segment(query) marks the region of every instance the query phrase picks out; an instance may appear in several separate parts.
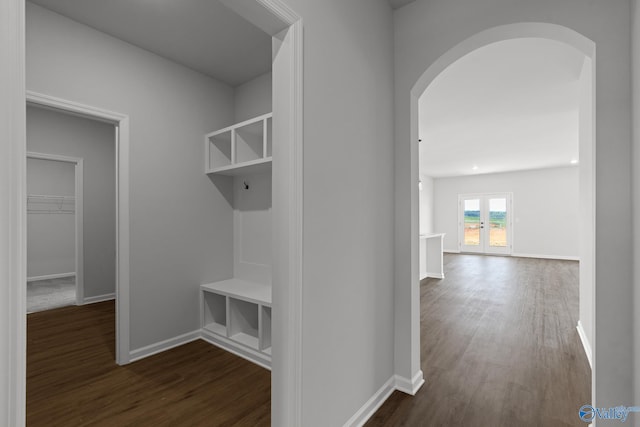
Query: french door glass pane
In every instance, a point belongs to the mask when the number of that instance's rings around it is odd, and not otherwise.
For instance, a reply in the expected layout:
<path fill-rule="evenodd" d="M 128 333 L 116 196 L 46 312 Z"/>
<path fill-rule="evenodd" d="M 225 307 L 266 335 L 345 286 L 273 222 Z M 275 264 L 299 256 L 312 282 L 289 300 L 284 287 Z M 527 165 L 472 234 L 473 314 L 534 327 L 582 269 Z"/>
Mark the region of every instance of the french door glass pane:
<path fill-rule="evenodd" d="M 480 243 L 480 199 L 468 199 L 464 201 L 464 245 L 473 246 L 478 246 Z"/>
<path fill-rule="evenodd" d="M 493 247 L 507 247 L 507 230 L 506 226 L 507 222 L 507 214 L 506 210 L 507 206 L 507 202 L 506 198 L 489 198 L 489 245 Z"/>

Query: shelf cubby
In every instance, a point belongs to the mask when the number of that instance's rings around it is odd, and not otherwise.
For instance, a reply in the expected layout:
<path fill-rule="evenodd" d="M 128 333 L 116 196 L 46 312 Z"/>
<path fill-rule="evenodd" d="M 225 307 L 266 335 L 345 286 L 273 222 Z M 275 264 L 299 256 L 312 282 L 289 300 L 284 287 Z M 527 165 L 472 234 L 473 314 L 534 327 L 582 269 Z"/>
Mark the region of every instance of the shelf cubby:
<path fill-rule="evenodd" d="M 262 332 L 260 336 L 261 340 L 260 345 L 260 350 L 270 355 L 271 353 L 271 307 L 263 306 L 262 305 L 260 313 L 260 328 Z"/>
<path fill-rule="evenodd" d="M 227 301 L 225 296 L 213 293 L 205 292 L 203 295 L 204 310 L 203 311 L 203 327 L 211 332 L 226 336 L 227 330 Z"/>
<path fill-rule="evenodd" d="M 205 135 L 205 152 L 206 165 L 205 170 L 207 174 L 235 175 L 260 173 L 270 170 L 271 166 L 272 138 L 272 113 L 268 113 Z"/>
<path fill-rule="evenodd" d="M 271 286 L 234 278 L 222 281 L 201 285 L 202 337 L 208 341 L 220 347 L 235 353 L 262 366 L 269 368 L 271 363 Z"/>
<path fill-rule="evenodd" d="M 222 132 L 211 136 L 207 138 L 208 152 L 208 162 L 210 168 L 215 169 L 232 165 L 234 162 L 232 151 L 232 133 L 229 129 L 229 131 Z"/>
<path fill-rule="evenodd" d="M 242 163 L 264 158 L 264 121 L 260 121 L 258 122 L 253 122 L 236 129 L 236 134 L 235 145 L 236 153 L 235 155 L 236 163 Z"/>
<path fill-rule="evenodd" d="M 259 306 L 253 303 L 233 298 L 229 298 L 230 312 L 230 319 L 229 338 L 255 349 L 259 349 L 259 339 L 258 334 L 259 326 L 258 315 Z"/>

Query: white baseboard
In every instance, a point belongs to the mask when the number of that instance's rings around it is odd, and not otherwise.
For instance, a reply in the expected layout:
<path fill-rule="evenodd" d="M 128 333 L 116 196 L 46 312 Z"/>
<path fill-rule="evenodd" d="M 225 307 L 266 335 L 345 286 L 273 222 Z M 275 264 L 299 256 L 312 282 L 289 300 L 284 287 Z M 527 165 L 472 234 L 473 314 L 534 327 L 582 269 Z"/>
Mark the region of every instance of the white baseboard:
<path fill-rule="evenodd" d="M 427 278 L 432 278 L 443 279 L 445 278 L 444 273 L 431 273 L 427 272 L 426 275 Z"/>
<path fill-rule="evenodd" d="M 396 384 L 395 376 L 392 376 L 350 419 L 344 424 L 344 427 L 362 427 L 366 422 L 388 398 L 395 389 L 395 382 Z"/>
<path fill-rule="evenodd" d="M 540 259 L 551 259 L 560 260 L 579 261 L 579 257 L 572 256 L 550 255 L 532 254 L 512 253 L 511 256 L 514 257 L 535 258 Z"/>
<path fill-rule="evenodd" d="M 444 253 L 456 254 L 460 254 L 461 253 L 460 250 L 452 250 L 444 249 L 443 252 Z"/>
<path fill-rule="evenodd" d="M 204 341 L 236 355 L 260 366 L 271 371 L 271 363 L 270 358 L 255 350 L 243 346 L 225 337 L 220 336 L 203 329 L 200 332 L 200 338 Z"/>
<path fill-rule="evenodd" d="M 577 330 L 580 338 L 588 360 L 591 369 L 593 369 L 592 360 L 592 350 L 588 339 L 585 331 L 583 325 L 580 320 L 579 320 L 577 324 Z"/>
<path fill-rule="evenodd" d="M 99 295 L 97 296 L 87 297 L 83 299 L 83 305 L 97 303 L 115 299 L 115 293 L 111 293 L 109 294 Z"/>
<path fill-rule="evenodd" d="M 170 349 L 196 340 L 200 338 L 200 330 L 196 330 L 188 333 L 153 344 L 134 350 L 130 352 L 130 362 L 134 362 Z"/>
<path fill-rule="evenodd" d="M 62 278 L 73 277 L 76 275 L 75 272 L 67 272 L 69 273 L 64 273 L 47 275 L 37 276 L 27 277 L 27 282 L 39 281 L 44 280 L 50 280 Z"/>
<path fill-rule="evenodd" d="M 395 382 L 395 387 L 397 390 L 410 395 L 415 395 L 420 388 L 424 383 L 423 373 L 420 369 L 411 380 L 410 379 L 396 375 L 394 376 Z"/>

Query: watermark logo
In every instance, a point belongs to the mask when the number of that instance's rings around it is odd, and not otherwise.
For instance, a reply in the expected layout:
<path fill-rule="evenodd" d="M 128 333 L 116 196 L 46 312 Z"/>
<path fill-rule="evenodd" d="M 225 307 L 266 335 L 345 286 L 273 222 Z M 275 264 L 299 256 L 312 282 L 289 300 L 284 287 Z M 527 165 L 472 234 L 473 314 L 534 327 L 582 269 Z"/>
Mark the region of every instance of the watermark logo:
<path fill-rule="evenodd" d="M 630 407 L 621 406 L 606 408 L 597 408 L 590 405 L 583 405 L 579 410 L 579 416 L 581 420 L 587 423 L 591 423 L 596 418 L 604 420 L 619 420 L 621 423 L 626 421 L 630 412 L 640 412 L 640 406 Z"/>

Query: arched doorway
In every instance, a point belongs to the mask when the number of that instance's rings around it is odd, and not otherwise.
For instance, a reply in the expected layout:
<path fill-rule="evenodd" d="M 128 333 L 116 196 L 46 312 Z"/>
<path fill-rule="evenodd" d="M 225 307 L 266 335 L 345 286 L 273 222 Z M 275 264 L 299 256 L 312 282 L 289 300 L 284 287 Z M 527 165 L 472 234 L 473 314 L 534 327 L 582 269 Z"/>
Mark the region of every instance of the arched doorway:
<path fill-rule="evenodd" d="M 580 206 L 587 209 L 588 214 L 581 217 L 580 278 L 580 318 L 588 331 L 581 336 L 587 348 L 595 348 L 594 314 L 595 310 L 595 223 L 594 219 L 595 205 L 595 181 L 594 177 L 595 163 L 595 110 L 593 106 L 595 74 L 595 43 L 572 29 L 559 25 L 543 23 L 517 23 L 492 28 L 481 32 L 456 45 L 432 63 L 417 80 L 410 91 L 410 140 L 403 142 L 410 145 L 410 157 L 400 160 L 408 168 L 410 181 L 400 184 L 405 188 L 409 188 L 409 204 L 402 207 L 411 210 L 410 239 L 410 256 L 396 268 L 401 269 L 401 277 L 410 279 L 410 283 L 400 279 L 396 284 L 396 371 L 399 389 L 410 394 L 415 394 L 424 381 L 420 363 L 420 316 L 418 240 L 419 233 L 418 216 L 418 146 L 413 142 L 418 141 L 419 98 L 435 78 L 457 60 L 480 48 L 496 42 L 520 38 L 542 38 L 564 43 L 576 49 L 585 55 L 590 73 L 588 85 L 590 89 L 581 118 L 585 119 L 585 136 L 580 138 L 580 177 L 581 185 Z M 592 396 L 595 396 L 595 358 L 592 354 Z"/>

